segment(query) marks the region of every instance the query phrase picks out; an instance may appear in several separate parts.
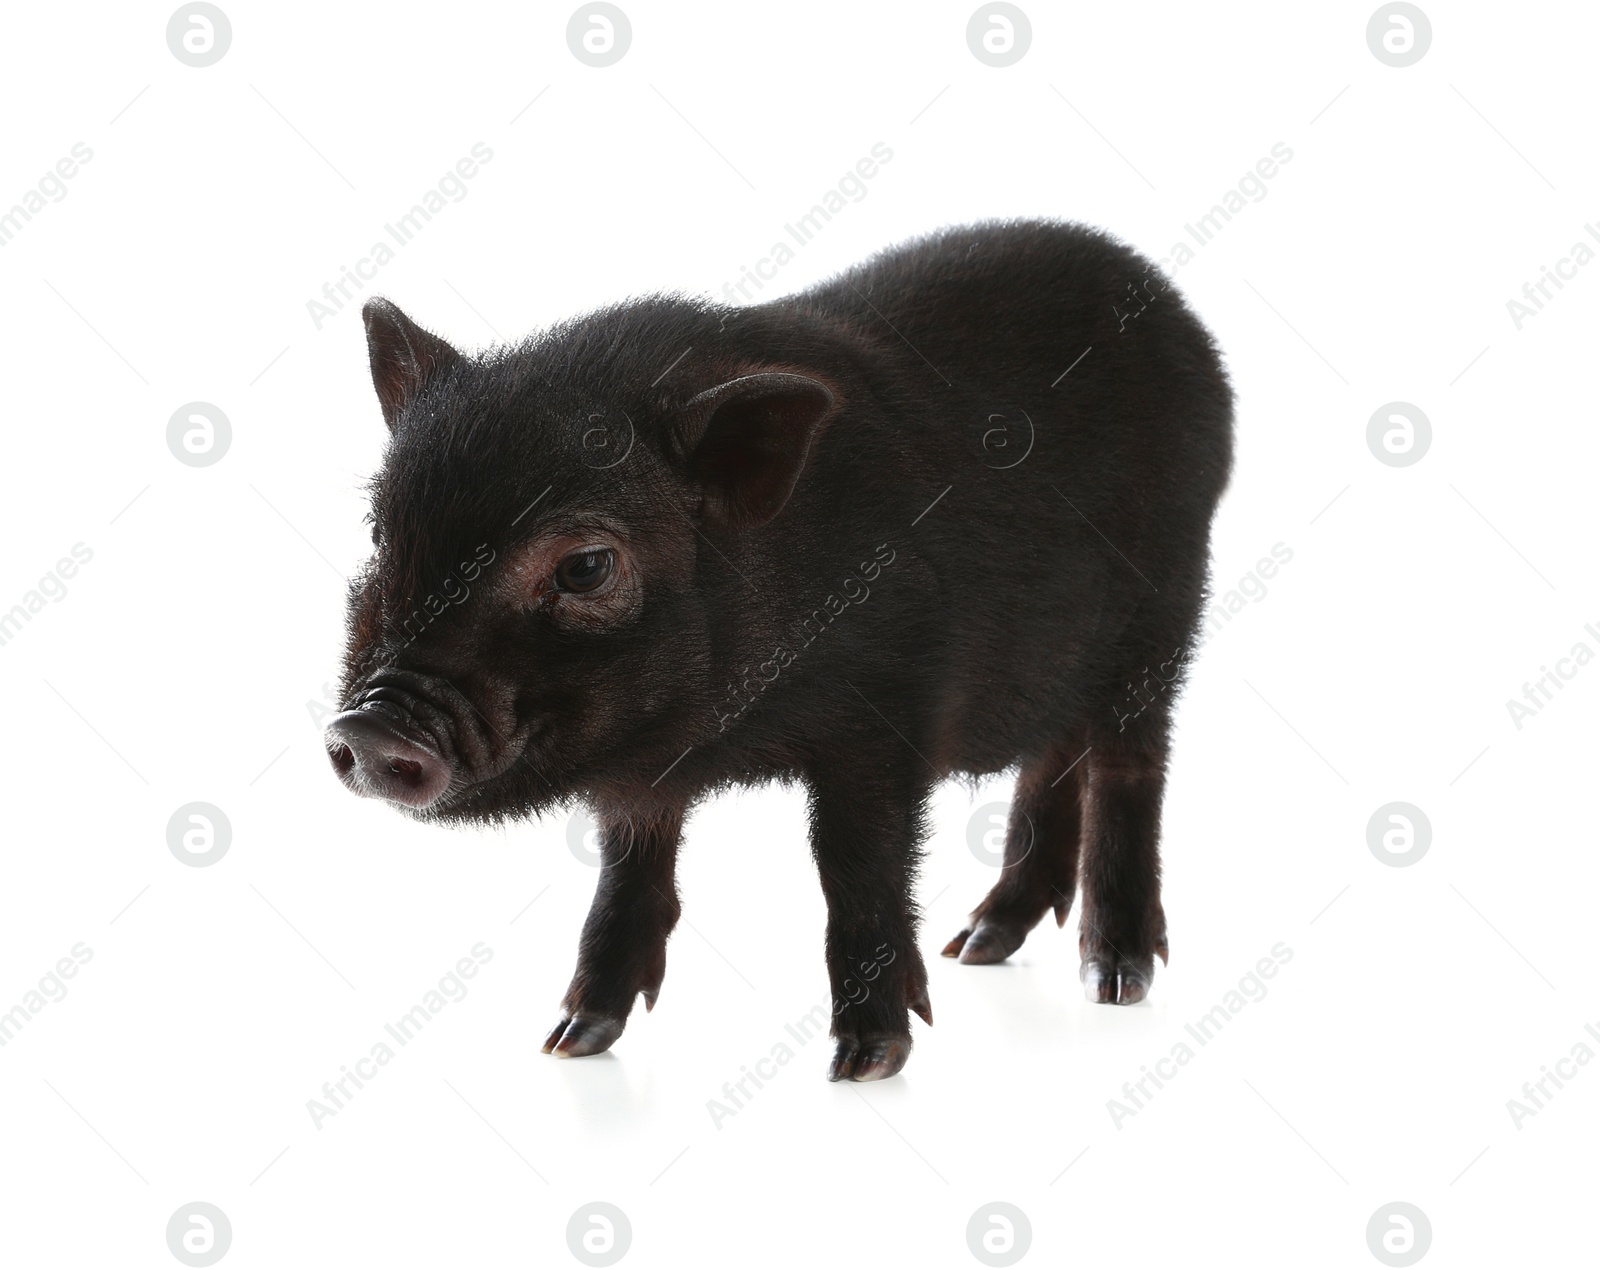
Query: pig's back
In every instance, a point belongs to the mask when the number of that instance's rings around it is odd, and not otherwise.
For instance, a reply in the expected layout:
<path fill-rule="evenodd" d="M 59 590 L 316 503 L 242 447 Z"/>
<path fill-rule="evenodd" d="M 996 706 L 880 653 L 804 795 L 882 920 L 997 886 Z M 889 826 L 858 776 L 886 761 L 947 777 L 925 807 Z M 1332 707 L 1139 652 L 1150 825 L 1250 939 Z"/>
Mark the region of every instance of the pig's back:
<path fill-rule="evenodd" d="M 1231 392 L 1212 338 L 1162 273 L 1137 252 L 1104 234 L 1080 225 L 1029 221 L 953 229 L 885 252 L 794 300 L 800 305 L 846 327 L 876 354 L 889 422 L 901 424 L 897 438 L 941 465 L 975 458 L 981 468 L 1072 479 L 1087 465 L 1105 488 L 1144 483 L 1159 473 L 1181 467 L 1188 483 L 1214 499 L 1223 487 L 1231 457 Z M 1026 461 L 1016 463 L 1019 448 L 1032 423 L 1036 442 Z"/>

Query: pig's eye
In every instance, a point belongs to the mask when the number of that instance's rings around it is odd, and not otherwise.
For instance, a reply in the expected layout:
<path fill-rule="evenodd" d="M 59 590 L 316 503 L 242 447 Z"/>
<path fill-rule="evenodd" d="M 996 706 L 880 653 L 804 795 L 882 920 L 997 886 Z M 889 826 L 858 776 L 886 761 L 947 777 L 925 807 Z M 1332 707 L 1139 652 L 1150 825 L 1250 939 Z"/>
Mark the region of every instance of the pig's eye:
<path fill-rule="evenodd" d="M 557 567 L 554 578 L 558 591 L 576 594 L 586 594 L 594 592 L 604 585 L 613 572 L 615 559 L 613 550 L 607 548 L 597 548 L 575 552 L 565 557 Z"/>

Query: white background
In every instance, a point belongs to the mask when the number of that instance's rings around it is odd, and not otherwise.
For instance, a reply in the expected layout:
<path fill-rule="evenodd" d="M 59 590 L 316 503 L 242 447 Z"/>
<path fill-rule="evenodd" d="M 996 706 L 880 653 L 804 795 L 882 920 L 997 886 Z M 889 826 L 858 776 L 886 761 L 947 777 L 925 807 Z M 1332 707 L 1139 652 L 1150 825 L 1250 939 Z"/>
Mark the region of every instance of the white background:
<path fill-rule="evenodd" d="M 1364 1232 L 1378 1207 L 1405 1200 L 1428 1215 L 1434 1265 L 1556 1264 L 1588 1241 L 1600 1063 L 1586 1067 L 1520 1128 L 1506 1106 L 1600 1021 L 1590 928 L 1596 872 L 1591 787 L 1596 665 L 1518 729 L 1505 705 L 1600 623 L 1592 572 L 1593 358 L 1600 262 L 1590 264 L 1518 331 L 1506 305 L 1597 224 L 1593 6 L 1427 4 L 1433 45 L 1415 66 L 1386 67 L 1367 48 L 1368 3 L 1104 6 L 1027 3 L 1033 44 L 1009 69 L 980 64 L 964 38 L 973 4 L 626 4 L 632 48 L 603 70 L 568 51 L 568 6 L 225 4 L 233 45 L 203 70 L 168 52 L 164 5 L 15 8 L 0 57 L 0 208 L 84 141 L 94 157 L 0 252 L 7 416 L 0 610 L 21 601 L 78 541 L 94 558 L 0 651 L 7 814 L 0 892 L 0 1010 L 10 1009 L 80 940 L 94 957 L 0 1052 L 0 1215 L 9 1265 L 168 1267 L 167 1219 L 196 1199 L 220 1206 L 234 1230 L 225 1265 L 572 1265 L 565 1228 L 580 1204 L 615 1203 L 632 1223 L 627 1264 L 976 1266 L 964 1233 L 979 1205 L 1003 1199 L 1030 1217 L 1029 1264 L 1376 1266 Z M 686 906 L 660 1001 L 601 1059 L 541 1057 L 596 876 L 554 818 L 493 835 L 424 828 L 344 792 L 327 765 L 313 711 L 338 667 L 345 581 L 368 551 L 361 488 L 384 442 L 354 299 L 317 330 L 306 306 L 479 141 L 494 158 L 371 285 L 469 348 L 649 289 L 718 293 L 880 141 L 894 157 L 764 294 L 801 288 L 911 234 L 984 217 L 1048 214 L 1105 226 L 1157 257 L 1280 141 L 1295 157 L 1175 280 L 1226 350 L 1239 397 L 1238 464 L 1213 537 L 1219 594 L 1282 542 L 1294 558 L 1204 649 L 1181 707 L 1163 839 L 1172 957 L 1141 1008 L 1090 1007 L 1078 989 L 1075 933 L 1042 926 L 1005 967 L 964 968 L 936 954 L 996 876 L 967 849 L 969 817 L 1010 785 L 942 789 L 921 890 L 935 1017 L 898 1080 L 829 1086 L 818 1040 L 718 1128 L 706 1105 L 826 996 L 821 905 L 796 793 L 762 788 L 703 806 L 690 823 L 681 877 Z M 494 957 L 419 1038 L 319 1129 L 306 1107 L 481 940 Z M 1293 960 L 1174 1081 L 1120 1125 L 1107 1106 L 1281 940 Z M 212 467 L 186 467 L 166 447 L 167 419 L 189 401 L 214 402 L 232 422 L 232 448 Z M 1380 464 L 1365 443 L 1371 413 L 1399 399 L 1428 414 L 1433 446 L 1409 468 Z M 1433 846 L 1417 865 L 1390 868 L 1367 849 L 1368 817 L 1396 799 L 1426 812 Z M 225 858 L 195 869 L 167 849 L 168 817 L 196 799 L 224 809 L 233 833 Z"/>

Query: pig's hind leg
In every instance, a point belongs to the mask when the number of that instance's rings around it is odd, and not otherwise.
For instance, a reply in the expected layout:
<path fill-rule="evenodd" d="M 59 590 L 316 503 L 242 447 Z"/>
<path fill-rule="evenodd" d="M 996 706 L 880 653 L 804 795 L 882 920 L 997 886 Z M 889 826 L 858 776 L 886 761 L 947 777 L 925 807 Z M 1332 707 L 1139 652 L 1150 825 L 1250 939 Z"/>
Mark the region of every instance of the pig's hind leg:
<path fill-rule="evenodd" d="M 1074 737 L 1043 757 L 1024 764 L 1019 773 L 1008 822 L 1000 878 L 969 917 L 963 929 L 943 948 L 943 956 L 958 957 L 962 964 L 991 964 L 1005 960 L 1021 946 L 1030 930 L 1053 908 L 1058 925 L 1064 925 L 1073 903 L 1078 870 L 1085 750 L 1082 737 Z"/>
<path fill-rule="evenodd" d="M 1084 896 L 1080 929 L 1081 981 L 1090 1002 L 1133 1004 L 1145 999 L 1151 980 L 1156 955 L 1165 963 L 1168 953 L 1167 929 L 1160 896 L 1158 845 L 1168 749 L 1168 713 L 1165 702 L 1159 702 L 1128 724 L 1096 730 L 1089 736 L 1090 748 L 1084 763 L 1084 829 L 1080 868 Z"/>
<path fill-rule="evenodd" d="M 587 1056 L 608 1050 L 622 1032 L 637 996 L 643 995 L 647 1010 L 652 1009 L 664 976 L 667 940 L 681 913 L 675 882 L 675 863 L 682 821 L 682 810 L 640 820 L 602 813 L 600 830 L 601 876 L 581 935 L 577 969 L 561 1005 L 563 1015 L 542 1046 L 542 1052 L 563 1057 Z"/>

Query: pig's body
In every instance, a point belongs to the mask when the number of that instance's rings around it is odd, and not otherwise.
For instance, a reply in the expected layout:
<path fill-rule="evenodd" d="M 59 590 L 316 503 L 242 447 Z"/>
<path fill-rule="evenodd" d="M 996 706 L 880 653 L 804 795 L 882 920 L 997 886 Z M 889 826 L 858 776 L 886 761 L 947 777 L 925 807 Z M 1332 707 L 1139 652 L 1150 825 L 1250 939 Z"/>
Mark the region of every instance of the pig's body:
<path fill-rule="evenodd" d="M 1020 769 L 1001 880 L 945 952 L 972 963 L 1005 958 L 1049 909 L 1063 922 L 1081 880 L 1083 978 L 1092 1000 L 1139 1001 L 1166 943 L 1156 851 L 1169 710 L 1204 595 L 1210 521 L 1231 465 L 1231 394 L 1210 337 L 1159 275 L 1132 251 L 1081 227 L 1026 222 L 954 231 L 900 248 L 804 294 L 741 310 L 664 297 L 608 309 L 487 359 L 464 358 L 381 301 L 366 309 L 375 382 L 395 437 L 374 494 L 379 554 L 354 596 L 345 714 L 330 728 L 330 753 L 347 782 L 438 819 L 500 818 L 581 796 L 598 809 L 606 863 L 561 1019 L 545 1049 L 579 1055 L 609 1048 L 639 994 L 653 1004 L 678 908 L 672 870 L 684 810 L 716 787 L 784 775 L 811 789 L 812 841 L 829 907 L 828 958 L 835 999 L 835 1076 L 869 1080 L 897 1072 L 909 1051 L 908 1008 L 931 1020 L 911 893 L 928 791 L 946 774 Z M 496 544 L 475 596 L 422 608 L 479 541 Z"/>
<path fill-rule="evenodd" d="M 1049 224 L 959 231 L 891 251 L 821 287 L 729 317 L 706 315 L 704 330 L 684 343 L 713 349 L 719 339 L 774 365 L 826 366 L 837 376 L 848 404 L 820 435 L 783 518 L 828 527 L 827 550 L 801 552 L 779 522 L 727 554 L 734 567 L 712 636 L 728 645 L 716 663 L 750 667 L 755 695 L 725 747 L 757 767 L 782 768 L 796 721 L 786 715 L 785 669 L 766 687 L 775 646 L 796 651 L 795 681 L 826 678 L 849 699 L 855 683 L 940 772 L 994 773 L 1058 744 L 1064 730 L 1138 711 L 1141 697 L 1129 691 L 1187 647 L 1205 587 L 1210 520 L 1231 466 L 1231 397 L 1209 336 L 1148 262 L 1093 232 Z M 896 556 L 859 604 L 840 585 L 881 543 Z M 830 615 L 830 593 L 850 606 L 803 647 L 793 635 L 804 617 Z M 740 624 L 743 578 L 777 601 L 755 621 Z M 752 696 L 719 683 L 716 706 L 732 712 Z"/>

